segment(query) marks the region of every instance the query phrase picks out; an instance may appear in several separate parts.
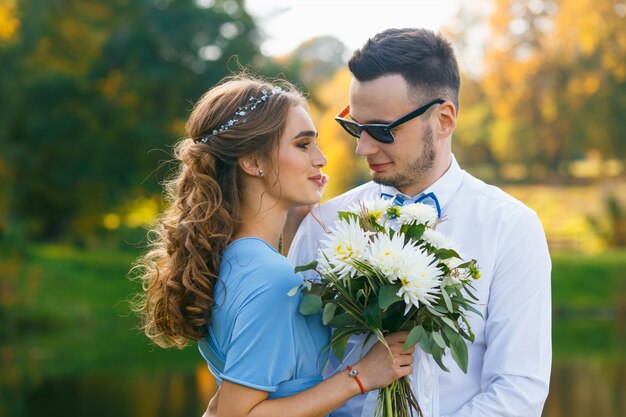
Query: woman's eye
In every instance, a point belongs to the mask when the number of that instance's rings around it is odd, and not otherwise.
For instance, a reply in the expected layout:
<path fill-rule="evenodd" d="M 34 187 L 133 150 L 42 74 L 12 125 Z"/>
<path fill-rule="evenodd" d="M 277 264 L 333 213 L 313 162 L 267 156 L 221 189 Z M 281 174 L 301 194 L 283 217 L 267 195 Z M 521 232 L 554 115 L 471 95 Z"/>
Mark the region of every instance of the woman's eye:
<path fill-rule="evenodd" d="M 306 141 L 308 142 L 301 142 L 297 145 L 300 147 L 304 149 L 308 149 L 310 145 L 310 142 Z"/>

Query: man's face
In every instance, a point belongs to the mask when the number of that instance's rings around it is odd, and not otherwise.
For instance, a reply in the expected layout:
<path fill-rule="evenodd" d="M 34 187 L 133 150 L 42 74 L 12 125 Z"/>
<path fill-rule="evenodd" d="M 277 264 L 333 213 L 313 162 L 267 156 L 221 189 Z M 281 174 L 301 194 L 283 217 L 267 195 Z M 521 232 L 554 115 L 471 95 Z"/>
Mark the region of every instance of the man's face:
<path fill-rule="evenodd" d="M 356 154 L 367 159 L 373 180 L 381 184 L 392 186 L 408 194 L 415 185 L 420 183 L 433 167 L 437 153 L 431 118 L 432 110 L 393 129 L 394 143 L 386 144 L 375 141 L 365 130 L 361 135 L 356 148 Z M 417 102 L 410 95 L 408 86 L 402 75 L 384 75 L 372 81 L 361 82 L 353 78 L 350 90 L 350 117 L 358 123 L 390 123 L 434 98 L 426 97 L 423 102 Z"/>

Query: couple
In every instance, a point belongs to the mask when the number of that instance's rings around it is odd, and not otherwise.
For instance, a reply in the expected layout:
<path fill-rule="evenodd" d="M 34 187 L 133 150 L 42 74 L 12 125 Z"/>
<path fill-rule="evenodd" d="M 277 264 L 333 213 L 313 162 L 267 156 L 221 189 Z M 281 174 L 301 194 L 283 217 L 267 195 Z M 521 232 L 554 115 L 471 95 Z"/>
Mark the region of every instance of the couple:
<path fill-rule="evenodd" d="M 400 202 L 431 195 L 443 221 L 438 230 L 453 238 L 468 256 L 478 260 L 482 276 L 475 284 L 483 317 L 471 316 L 475 342 L 469 346 L 469 371 L 464 375 L 447 356 L 443 359 L 450 372 L 434 370 L 441 416 L 540 416 L 548 390 L 551 356 L 550 260 L 542 227 L 535 213 L 500 190 L 481 182 L 459 168 L 451 150 L 451 137 L 456 126 L 460 77 L 451 44 L 440 36 L 424 29 L 389 29 L 373 37 L 348 61 L 352 76 L 349 104 L 336 119 L 357 141 L 356 154 L 367 159 L 373 180 L 317 207 L 301 222 L 300 209 L 320 202 L 326 179 L 321 170 L 327 161 L 317 146 L 317 132 L 306 110 L 305 98 L 289 84 L 272 85 L 243 77 L 232 78 L 211 89 L 197 102 L 187 124 L 187 136 L 175 149 L 181 168 L 167 187 L 170 206 L 156 226 L 152 249 L 141 260 L 145 293 L 142 306 L 146 334 L 162 346 L 183 346 L 194 339 L 221 387 L 206 415 L 227 416 L 370 416 L 366 405 L 369 393 L 413 372 L 413 350 L 403 351 L 406 331 L 386 336 L 392 355 L 378 342 L 366 353 L 354 339 L 341 361 L 331 357 L 325 369 L 330 330 L 322 325 L 320 316 L 301 316 L 298 309 L 300 296 L 291 297 L 286 294 L 302 281 L 292 268 L 315 259 L 325 225 L 332 227 L 338 212 L 359 200 L 389 193 Z M 289 248 L 289 261 L 277 251 L 282 234 L 284 249 Z"/>

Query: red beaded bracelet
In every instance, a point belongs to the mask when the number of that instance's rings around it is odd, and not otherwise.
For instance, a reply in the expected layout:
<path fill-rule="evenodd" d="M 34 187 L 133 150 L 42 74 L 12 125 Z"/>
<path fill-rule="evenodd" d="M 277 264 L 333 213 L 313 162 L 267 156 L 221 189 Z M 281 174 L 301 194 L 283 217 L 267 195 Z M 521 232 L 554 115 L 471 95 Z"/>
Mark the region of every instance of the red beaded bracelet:
<path fill-rule="evenodd" d="M 362 383 L 359 378 L 358 375 L 358 371 L 353 369 L 351 366 L 347 366 L 348 374 L 348 376 L 354 379 L 357 383 L 358 384 L 362 394 L 365 395 L 365 390 Z"/>

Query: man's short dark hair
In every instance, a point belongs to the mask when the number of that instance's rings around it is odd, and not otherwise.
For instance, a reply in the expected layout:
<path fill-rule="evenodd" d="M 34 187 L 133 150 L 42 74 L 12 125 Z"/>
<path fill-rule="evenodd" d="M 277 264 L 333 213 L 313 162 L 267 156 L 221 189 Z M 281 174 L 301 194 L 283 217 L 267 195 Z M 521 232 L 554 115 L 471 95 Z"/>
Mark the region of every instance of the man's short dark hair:
<path fill-rule="evenodd" d="M 384 75 L 397 74 L 401 75 L 409 85 L 417 99 L 428 100 L 441 97 L 453 101 L 458 112 L 458 94 L 460 86 L 460 77 L 456 58 L 451 43 L 440 35 L 429 30 L 416 28 L 406 28 L 404 29 L 389 29 L 379 33 L 367 41 L 361 49 L 356 50 L 350 59 L 348 65 L 351 72 L 358 81 L 371 81 Z"/>

